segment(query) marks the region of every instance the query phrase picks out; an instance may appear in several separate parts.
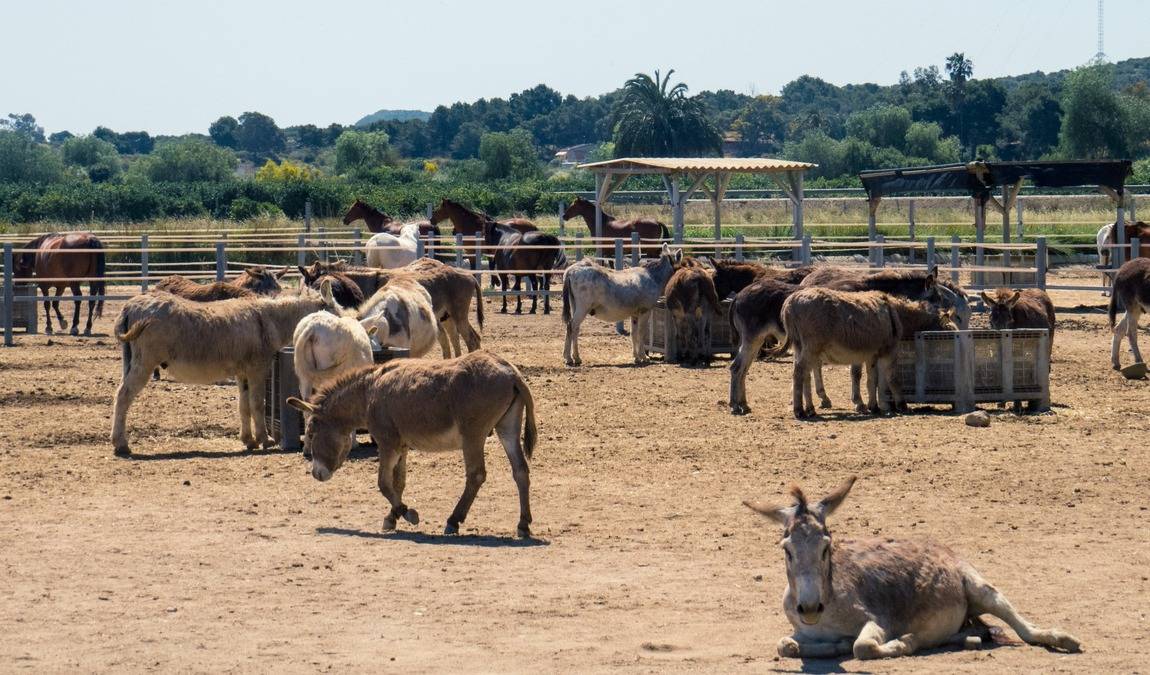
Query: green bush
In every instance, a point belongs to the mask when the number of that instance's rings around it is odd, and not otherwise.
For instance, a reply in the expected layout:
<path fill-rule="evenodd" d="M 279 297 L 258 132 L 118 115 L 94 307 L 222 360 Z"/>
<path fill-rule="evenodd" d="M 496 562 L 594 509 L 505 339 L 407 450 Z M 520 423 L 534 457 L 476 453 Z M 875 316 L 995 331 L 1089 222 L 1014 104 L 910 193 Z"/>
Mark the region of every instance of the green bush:
<path fill-rule="evenodd" d="M 240 197 L 232 202 L 229 210 L 228 217 L 233 220 L 240 221 L 261 218 L 276 217 L 283 216 L 283 212 L 279 207 L 272 203 L 268 202 L 258 202 L 244 197 Z"/>
<path fill-rule="evenodd" d="M 215 182 L 224 181 L 232 177 L 237 161 L 236 156 L 231 152 L 205 141 L 196 139 L 188 139 L 165 144 L 135 165 L 149 179 L 154 182 Z"/>

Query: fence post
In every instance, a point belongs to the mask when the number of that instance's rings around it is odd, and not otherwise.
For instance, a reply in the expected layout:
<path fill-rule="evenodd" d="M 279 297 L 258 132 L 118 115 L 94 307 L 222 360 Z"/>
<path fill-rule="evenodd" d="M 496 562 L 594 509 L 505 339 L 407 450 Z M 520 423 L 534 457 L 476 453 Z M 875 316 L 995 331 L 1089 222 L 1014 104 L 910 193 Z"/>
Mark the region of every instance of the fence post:
<path fill-rule="evenodd" d="M 736 234 L 735 239 L 735 260 L 739 262 L 744 262 L 744 248 L 745 238 L 742 232 Z"/>
<path fill-rule="evenodd" d="M 812 260 L 811 245 L 812 240 L 810 234 L 804 234 L 804 235 L 801 241 L 800 256 L 801 265 L 810 265 Z"/>
<path fill-rule="evenodd" d="M 934 266 L 935 262 L 935 237 L 928 237 L 926 245 L 926 263 L 928 270 Z"/>
<path fill-rule="evenodd" d="M 1022 241 L 1023 237 L 1024 227 L 1023 204 L 1023 200 L 1020 195 L 1015 202 L 1016 224 L 1017 240 Z"/>
<path fill-rule="evenodd" d="M 326 237 L 326 228 L 321 226 L 318 231 L 320 252 L 320 257 L 323 262 L 328 262 L 328 255 Z"/>
<path fill-rule="evenodd" d="M 429 202 L 426 206 L 426 220 L 431 221 L 434 210 L 434 204 Z"/>
<path fill-rule="evenodd" d="M 623 240 L 618 238 L 614 239 L 614 245 L 615 269 L 620 270 L 624 269 L 623 254 Z M 627 335 L 624 322 L 620 321 L 615 324 L 616 333 L 620 335 Z"/>
<path fill-rule="evenodd" d="M 958 269 L 960 264 L 959 251 L 959 235 L 952 235 L 951 242 L 950 260 L 951 272 L 951 279 L 952 283 L 959 284 L 959 274 Z"/>
<path fill-rule="evenodd" d="M 302 234 L 297 235 L 297 264 L 300 268 L 306 266 L 306 251 L 305 249 L 307 244 L 306 235 L 301 233 Z"/>
<path fill-rule="evenodd" d="M 874 249 L 874 260 L 877 267 L 881 268 L 885 266 L 885 235 L 877 234 Z"/>
<path fill-rule="evenodd" d="M 311 230 L 312 216 L 312 203 L 310 199 L 305 201 L 305 232 L 310 234 Z"/>
<path fill-rule="evenodd" d="M 638 266 L 639 264 L 641 252 L 640 249 L 640 238 L 638 232 L 633 231 L 631 234 L 631 266 Z"/>
<path fill-rule="evenodd" d="M 1137 222 L 1136 205 L 1136 195 L 1131 192 L 1126 194 L 1126 201 L 1128 217 L 1128 220 L 1132 222 Z"/>
<path fill-rule="evenodd" d="M 1047 245 L 1045 237 L 1039 236 L 1036 242 L 1036 281 L 1038 289 L 1045 290 L 1047 282 L 1046 278 L 1047 270 Z"/>
<path fill-rule="evenodd" d="M 423 237 L 416 237 L 416 252 L 417 258 L 424 258 L 426 249 L 424 239 Z"/>
<path fill-rule="evenodd" d="M 476 234 L 474 242 L 474 252 L 473 269 L 478 272 L 482 272 L 482 250 L 483 238 L 481 234 Z M 482 278 L 480 273 L 478 281 L 482 282 Z"/>
<path fill-rule="evenodd" d="M 362 230 L 359 228 L 355 228 L 353 232 L 354 249 L 352 255 L 352 265 L 363 265 Z"/>
<path fill-rule="evenodd" d="M 577 232 L 575 236 L 576 241 L 575 244 L 576 247 L 575 252 L 575 258 L 577 262 L 583 259 L 583 244 L 582 242 L 583 236 L 582 232 Z"/>
<path fill-rule="evenodd" d="M 566 235 L 564 214 L 566 210 L 566 203 L 560 200 L 558 208 L 559 235 L 561 238 Z"/>
<path fill-rule="evenodd" d="M 14 275 L 13 277 L 14 268 L 13 247 L 12 243 L 3 243 L 3 312 L 4 346 L 14 346 L 13 333 Z M 32 311 L 36 311 L 35 304 Z"/>
<path fill-rule="evenodd" d="M 427 235 L 427 245 L 425 251 L 427 257 L 434 258 L 438 243 L 437 238 L 434 232 L 429 232 Z"/>
<path fill-rule="evenodd" d="M 225 250 L 226 242 L 222 239 L 216 242 L 216 281 L 224 281 L 226 274 L 226 257 Z"/>
<path fill-rule="evenodd" d="M 141 293 L 145 293 L 148 291 L 149 263 L 149 234 L 143 233 L 140 238 L 140 259 L 141 281 Z"/>
<path fill-rule="evenodd" d="M 1136 237 L 1131 239 L 1130 248 L 1130 259 L 1133 260 L 1139 257 L 1141 242 L 1140 237 Z"/>
<path fill-rule="evenodd" d="M 916 203 L 914 199 L 910 199 L 908 209 L 908 230 L 909 238 L 912 243 L 916 240 L 916 225 L 915 221 L 916 211 Z M 909 247 L 908 263 L 915 264 L 916 252 L 915 246 Z"/>
<path fill-rule="evenodd" d="M 464 267 L 463 245 L 463 236 L 460 232 L 454 235 L 455 249 L 455 265 L 458 269 Z"/>
<path fill-rule="evenodd" d="M 876 241 L 878 235 L 877 230 L 876 204 L 868 200 L 868 242 L 872 244 Z M 875 249 L 872 247 L 868 247 L 868 259 L 873 267 L 875 258 Z"/>

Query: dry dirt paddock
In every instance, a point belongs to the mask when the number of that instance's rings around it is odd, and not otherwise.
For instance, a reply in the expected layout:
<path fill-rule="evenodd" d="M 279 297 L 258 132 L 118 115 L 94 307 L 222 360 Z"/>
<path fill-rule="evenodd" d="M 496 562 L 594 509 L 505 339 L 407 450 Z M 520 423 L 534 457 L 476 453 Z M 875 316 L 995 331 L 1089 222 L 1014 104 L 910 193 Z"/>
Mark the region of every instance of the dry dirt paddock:
<path fill-rule="evenodd" d="M 506 459 L 493 438 L 488 446 L 488 477 L 460 537 L 442 537 L 441 528 L 464 484 L 460 456 L 413 454 L 406 495 L 424 522 L 381 535 L 384 501 L 376 491 L 374 458 L 361 455 L 323 485 L 311 479 L 299 454 L 240 452 L 233 388 L 152 383 L 139 398 L 128 420 L 136 458 L 115 459 L 108 441 L 112 394 L 120 376 L 119 348 L 107 335 L 118 307 L 110 307 L 95 338 L 29 336 L 0 356 L 0 670 L 61 671 L 625 671 L 1126 672 L 1150 669 L 1150 462 L 1146 447 L 1150 382 L 1126 382 L 1110 370 L 1100 296 L 1087 293 L 1055 295 L 1060 311 L 1053 369 L 1053 414 L 1023 418 L 992 409 L 993 426 L 974 430 L 942 408 L 881 420 L 847 413 L 847 369 L 831 368 L 826 379 L 838 408 L 820 422 L 798 422 L 789 415 L 789 363 L 756 363 L 749 378 L 752 415 L 736 418 L 726 413 L 727 361 L 703 369 L 629 365 L 629 340 L 591 319 L 584 330 L 582 369 L 561 365 L 562 331 L 559 316 L 490 317 L 483 344 L 520 366 L 535 392 L 542 439 L 532 466 L 535 542 L 514 540 L 517 505 Z M 887 662 L 778 660 L 774 644 L 789 628 L 779 605 L 785 578 L 776 529 L 741 506 L 743 498 L 777 496 L 794 481 L 819 494 L 854 472 L 861 480 L 831 523 L 837 537 L 932 537 L 956 547 L 1036 623 L 1069 629 L 1085 642 L 1085 654 L 1062 655 L 1015 643 L 974 651 L 943 651 Z"/>

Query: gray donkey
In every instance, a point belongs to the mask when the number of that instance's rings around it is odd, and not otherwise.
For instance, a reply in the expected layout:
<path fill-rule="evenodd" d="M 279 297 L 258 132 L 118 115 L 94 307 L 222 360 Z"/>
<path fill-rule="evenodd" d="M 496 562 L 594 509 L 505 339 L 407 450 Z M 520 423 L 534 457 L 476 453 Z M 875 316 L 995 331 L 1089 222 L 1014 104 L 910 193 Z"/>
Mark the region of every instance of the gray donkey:
<path fill-rule="evenodd" d="M 1007 599 L 970 565 L 945 546 L 929 542 L 888 539 L 834 541 L 826 525 L 826 519 L 844 500 L 856 480 L 853 476 L 831 493 L 811 506 L 799 488 L 791 488 L 792 504 L 777 505 L 743 502 L 747 507 L 785 526 L 781 545 L 785 553 L 788 583 L 783 598 L 784 611 L 795 632 L 777 643 L 779 656 L 795 658 L 829 658 L 851 654 L 860 659 L 906 656 L 920 649 L 955 644 L 973 648 L 989 637 L 989 629 L 978 617 L 986 613 L 1004 620 L 1025 642 L 1067 652 L 1081 651 L 1080 640 L 1059 630 L 1037 628 L 1020 616 Z"/>
<path fill-rule="evenodd" d="M 563 278 L 563 306 L 562 317 L 566 328 L 564 359 L 567 366 L 581 365 L 578 347 L 578 337 L 581 324 L 588 314 L 611 324 L 630 317 L 632 324 L 633 357 L 637 364 L 647 361 L 645 342 L 647 327 L 646 314 L 655 306 L 682 255 L 682 249 L 671 249 L 665 242 L 657 259 L 643 261 L 640 265 L 620 270 L 612 270 L 589 259 L 582 260 L 568 267 Z"/>

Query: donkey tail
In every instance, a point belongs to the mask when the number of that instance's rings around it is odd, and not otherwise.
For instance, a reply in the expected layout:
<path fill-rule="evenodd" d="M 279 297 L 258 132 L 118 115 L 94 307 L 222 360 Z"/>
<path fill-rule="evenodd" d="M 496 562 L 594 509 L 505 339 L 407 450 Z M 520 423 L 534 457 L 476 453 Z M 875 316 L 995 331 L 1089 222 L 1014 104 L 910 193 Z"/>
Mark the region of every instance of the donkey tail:
<path fill-rule="evenodd" d="M 565 273 L 563 280 L 562 299 L 562 319 L 565 325 L 569 326 L 572 318 L 571 305 L 571 298 L 570 281 Z"/>
<path fill-rule="evenodd" d="M 473 275 L 472 280 L 474 284 L 474 290 L 476 302 L 476 313 L 478 326 L 482 330 L 484 322 L 484 306 L 482 294 L 482 288 L 479 275 Z"/>
<path fill-rule="evenodd" d="M 713 283 L 704 284 L 703 292 L 705 300 L 710 306 L 715 316 L 719 318 L 722 314 L 722 307 Z"/>
<path fill-rule="evenodd" d="M 151 320 L 146 318 L 139 321 L 134 324 L 129 328 L 127 326 L 128 320 L 126 315 L 120 321 L 116 328 L 115 334 L 117 339 L 125 343 L 129 343 L 136 340 L 140 335 L 150 324 Z"/>
<path fill-rule="evenodd" d="M 1113 329 L 1116 323 L 1116 316 L 1118 309 L 1118 299 L 1119 295 L 1117 286 L 1112 286 L 1108 306 L 1108 319 L 1110 328 Z"/>
<path fill-rule="evenodd" d="M 100 279 L 90 283 L 90 293 L 101 296 L 105 295 L 106 283 L 104 280 L 106 269 L 106 256 L 102 242 L 93 237 L 88 243 L 89 248 L 97 249 L 96 258 L 96 275 Z M 96 317 L 103 317 L 104 302 L 103 298 L 97 301 L 95 309 Z"/>
<path fill-rule="evenodd" d="M 525 420 L 523 434 L 523 448 L 526 458 L 531 459 L 538 439 L 538 435 L 533 398 L 529 388 L 518 369 L 514 369 L 515 375 L 515 381 L 514 385 L 516 394 L 523 399 L 525 410 Z"/>

